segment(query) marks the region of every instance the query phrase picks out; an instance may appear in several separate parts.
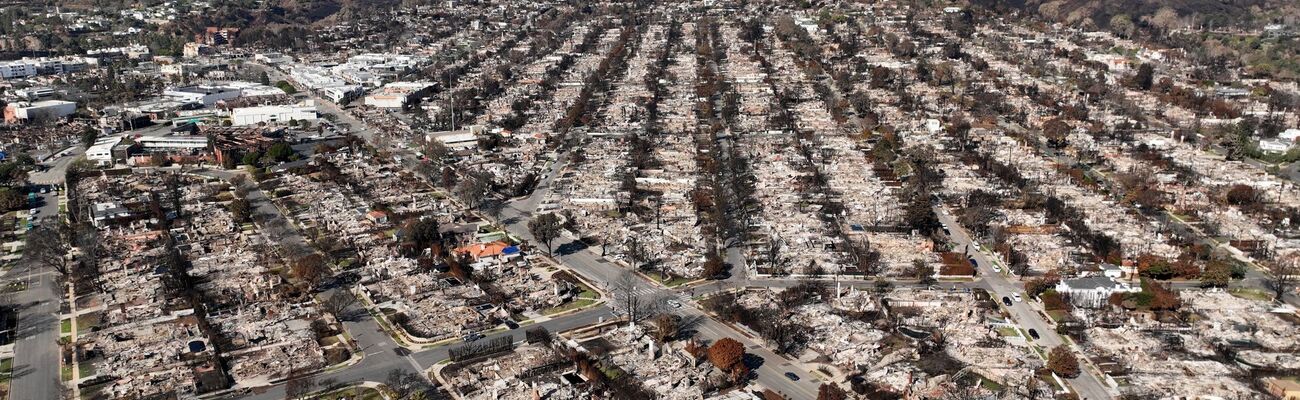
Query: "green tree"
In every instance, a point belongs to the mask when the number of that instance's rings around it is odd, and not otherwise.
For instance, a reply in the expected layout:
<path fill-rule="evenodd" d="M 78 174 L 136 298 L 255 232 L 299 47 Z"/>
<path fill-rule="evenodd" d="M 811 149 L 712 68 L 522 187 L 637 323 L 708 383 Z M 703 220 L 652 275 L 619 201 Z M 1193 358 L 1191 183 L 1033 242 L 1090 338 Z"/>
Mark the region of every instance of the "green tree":
<path fill-rule="evenodd" d="M 96 129 L 87 127 L 82 133 L 80 139 L 83 146 L 89 147 L 94 144 L 98 137 L 98 132 Z"/>
<path fill-rule="evenodd" d="M 295 95 L 298 91 L 293 85 L 286 81 L 282 80 L 277 82 L 275 86 L 283 91 L 289 95 Z"/>
<path fill-rule="evenodd" d="M 256 151 L 250 151 L 252 152 L 245 153 L 241 160 L 243 165 L 254 166 L 254 167 L 259 166 L 259 162 L 261 158 L 262 154 Z"/>
<path fill-rule="evenodd" d="M 1204 270 L 1201 275 L 1201 285 L 1204 287 L 1226 287 L 1229 283 L 1232 277 L 1232 272 L 1231 267 L 1228 263 L 1221 259 L 1216 258 L 1208 262 Z"/>
<path fill-rule="evenodd" d="M 265 157 L 275 162 L 282 162 L 289 161 L 296 153 L 289 144 L 280 142 L 282 143 L 276 143 L 269 147 L 266 152 Z"/>

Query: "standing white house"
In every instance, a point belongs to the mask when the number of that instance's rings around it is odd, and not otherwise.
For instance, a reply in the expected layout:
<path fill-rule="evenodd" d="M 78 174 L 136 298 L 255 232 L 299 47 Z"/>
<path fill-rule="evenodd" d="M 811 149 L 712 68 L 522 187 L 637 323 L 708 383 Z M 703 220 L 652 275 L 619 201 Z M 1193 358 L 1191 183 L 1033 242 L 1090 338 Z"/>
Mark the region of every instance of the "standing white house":
<path fill-rule="evenodd" d="M 1064 295 L 1068 295 L 1074 305 L 1082 307 L 1093 308 L 1100 307 L 1105 304 L 1111 295 L 1115 293 L 1131 293 L 1140 292 L 1141 289 L 1118 281 L 1108 276 L 1090 276 L 1063 280 L 1055 286 L 1055 290 Z"/>

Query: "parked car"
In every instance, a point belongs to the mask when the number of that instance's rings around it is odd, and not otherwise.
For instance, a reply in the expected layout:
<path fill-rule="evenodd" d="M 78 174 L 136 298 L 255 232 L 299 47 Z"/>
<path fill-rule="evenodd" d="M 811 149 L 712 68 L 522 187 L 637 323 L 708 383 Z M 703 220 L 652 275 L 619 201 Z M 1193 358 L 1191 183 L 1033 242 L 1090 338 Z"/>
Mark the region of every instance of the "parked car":
<path fill-rule="evenodd" d="M 1012 304 L 1011 298 L 1003 296 L 1002 301 L 1003 302 L 1005 306 L 1011 306 Z"/>
<path fill-rule="evenodd" d="M 792 372 L 788 372 L 784 373 L 785 376 L 786 377 L 792 381 L 799 381 L 800 377 Z"/>
<path fill-rule="evenodd" d="M 1039 334 L 1036 330 L 1031 328 L 1032 329 L 1028 329 L 1028 333 L 1031 338 L 1035 340 L 1041 339 Z"/>
<path fill-rule="evenodd" d="M 665 302 L 671 307 L 674 308 L 681 308 L 682 304 L 678 301 L 673 299 L 670 299 Z"/>
<path fill-rule="evenodd" d="M 463 342 L 467 343 L 476 341 L 483 338 L 483 335 L 477 332 L 473 332 L 468 334 L 463 337 Z"/>

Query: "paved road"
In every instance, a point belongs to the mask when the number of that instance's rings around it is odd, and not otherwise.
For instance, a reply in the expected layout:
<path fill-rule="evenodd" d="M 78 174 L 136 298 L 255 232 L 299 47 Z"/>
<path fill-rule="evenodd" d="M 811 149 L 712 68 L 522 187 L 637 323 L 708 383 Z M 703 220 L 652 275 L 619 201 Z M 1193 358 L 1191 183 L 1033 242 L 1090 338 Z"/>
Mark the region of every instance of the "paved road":
<path fill-rule="evenodd" d="M 968 255 L 977 261 L 982 283 L 994 298 L 1011 297 L 1015 294 L 1021 294 L 1023 299 L 1023 285 L 1019 282 L 1008 279 L 1006 275 L 993 271 L 994 257 L 975 249 L 968 234 L 953 217 L 940 207 L 936 207 L 935 211 L 941 222 L 948 226 L 951 233 L 950 237 L 958 248 L 969 248 Z M 1012 302 L 1012 307 L 1005 307 L 1014 321 L 1022 327 L 1036 330 L 1042 337 L 1032 342 L 1048 350 L 1066 343 L 1057 333 L 1027 301 Z M 1101 381 L 1085 367 L 1080 377 L 1069 379 L 1069 384 L 1077 391 L 1081 398 L 1090 399 L 1110 399 L 1112 395 Z"/>
<path fill-rule="evenodd" d="M 3 296 L 3 301 L 18 311 L 11 399 L 56 399 L 60 397 L 63 386 L 59 377 L 58 320 L 62 293 L 57 275 L 51 268 L 23 260 L 4 275 L 2 283 L 27 282 L 28 290 Z M 58 216 L 57 196 L 53 191 L 40 196 L 44 203 L 36 216 Z"/>
<path fill-rule="evenodd" d="M 746 346 L 747 352 L 762 359 L 764 363 L 754 371 L 759 384 L 795 399 L 815 399 L 819 382 L 810 371 L 804 371 L 795 364 L 767 349 L 760 340 L 748 337 L 729 326 L 709 316 L 685 300 L 676 313 L 689 320 L 699 321 L 695 328 L 699 337 L 710 341 L 728 337 L 738 340 Z M 618 282 L 627 270 L 597 254 L 598 250 L 590 251 L 585 249 L 571 252 L 558 252 L 556 257 L 560 262 L 607 289 L 612 282 Z M 512 202 L 502 213 L 501 221 L 511 233 L 526 240 L 536 243 L 526 226 L 533 212 L 552 187 L 552 183 L 562 166 L 557 163 L 543 179 L 537 190 L 529 197 Z M 641 291 L 646 299 L 686 299 L 681 293 L 647 284 Z M 553 244 L 556 249 L 585 247 L 574 238 L 560 238 Z M 794 382 L 785 377 L 784 373 L 793 373 L 804 379 Z"/>
<path fill-rule="evenodd" d="M 392 370 L 423 374 L 423 370 L 430 367 L 447 358 L 448 351 L 455 346 L 441 346 L 404 356 L 400 354 L 387 335 L 376 327 L 372 329 L 349 324 L 348 331 L 362 341 L 361 335 L 374 335 L 385 339 L 371 346 L 363 346 L 366 357 L 359 363 L 338 371 L 320 374 L 315 377 L 316 382 L 331 380 L 341 383 L 352 383 L 365 381 L 382 382 Z M 527 330 L 541 326 L 554 333 L 566 331 L 595 324 L 611 315 L 610 310 L 603 305 L 559 318 L 522 326 L 516 329 L 485 335 L 485 341 L 505 336 L 512 337 L 516 343 L 523 341 Z M 283 385 L 257 389 L 253 394 L 229 396 L 233 398 L 244 398 L 252 400 L 280 400 L 284 398 Z"/>

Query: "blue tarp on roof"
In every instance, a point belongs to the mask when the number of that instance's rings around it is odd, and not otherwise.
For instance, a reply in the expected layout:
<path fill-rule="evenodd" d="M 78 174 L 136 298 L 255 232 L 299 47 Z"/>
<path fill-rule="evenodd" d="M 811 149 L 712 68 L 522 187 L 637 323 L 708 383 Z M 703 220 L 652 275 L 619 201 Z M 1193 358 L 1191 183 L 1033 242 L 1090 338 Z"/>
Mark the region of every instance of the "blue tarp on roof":
<path fill-rule="evenodd" d="M 516 254 L 520 252 L 520 249 L 516 246 L 509 246 L 503 249 L 502 250 L 502 254 L 507 255 L 511 255 Z"/>

